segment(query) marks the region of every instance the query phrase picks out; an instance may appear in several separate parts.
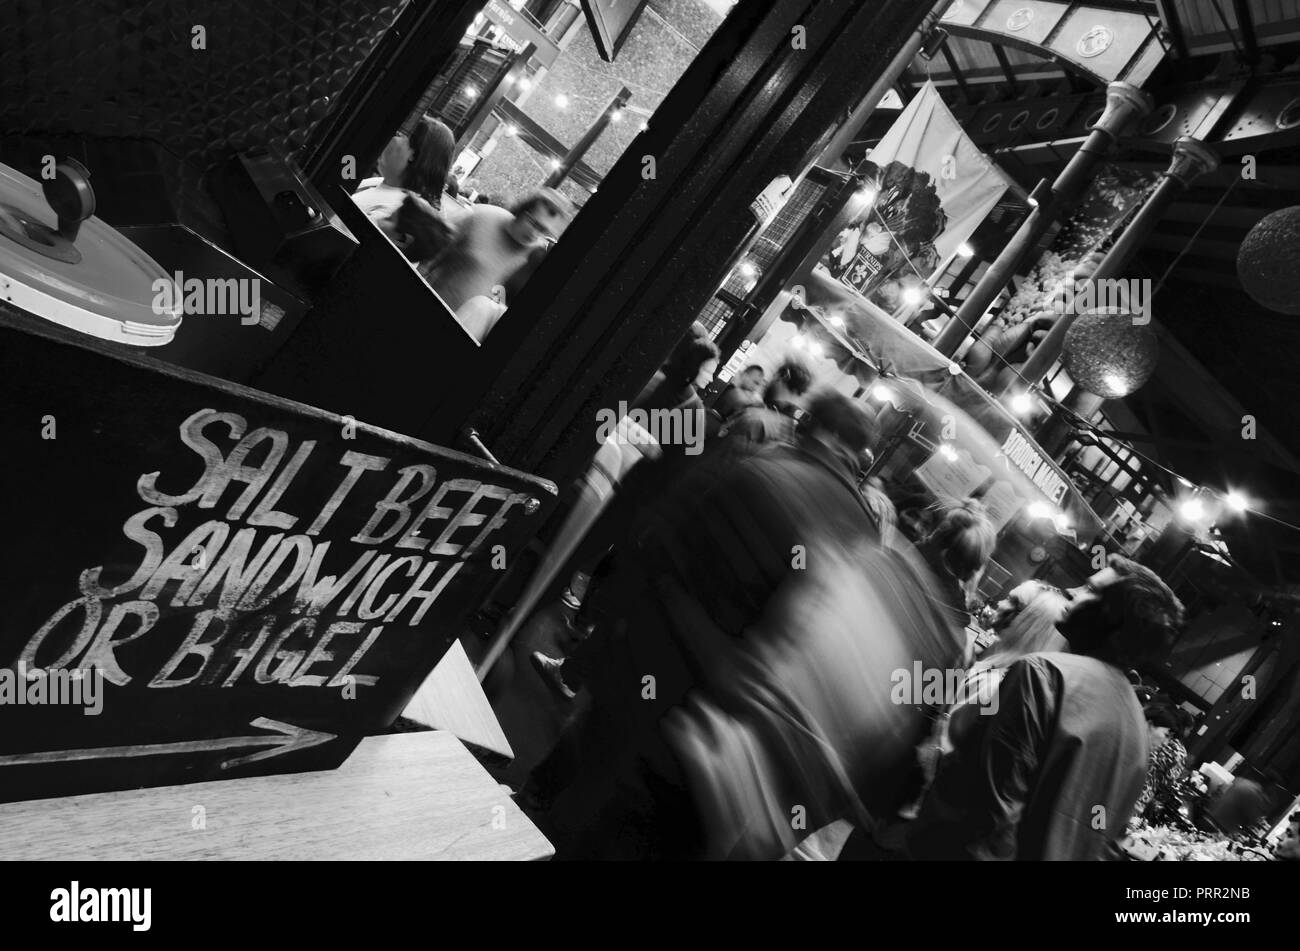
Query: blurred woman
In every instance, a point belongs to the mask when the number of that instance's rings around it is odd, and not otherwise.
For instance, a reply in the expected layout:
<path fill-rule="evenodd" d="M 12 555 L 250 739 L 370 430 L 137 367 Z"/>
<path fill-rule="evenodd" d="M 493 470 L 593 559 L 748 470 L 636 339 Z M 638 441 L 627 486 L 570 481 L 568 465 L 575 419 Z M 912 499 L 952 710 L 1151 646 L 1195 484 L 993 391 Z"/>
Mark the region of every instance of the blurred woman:
<path fill-rule="evenodd" d="M 446 125 L 437 120 L 426 116 L 420 120 L 409 136 L 399 133 L 392 138 L 381 154 L 377 163 L 378 177 L 363 181 L 353 197 L 358 207 L 374 220 L 386 220 L 395 213 L 407 195 L 414 194 L 439 210 L 452 162 L 455 145 L 454 135 Z"/>
<path fill-rule="evenodd" d="M 983 504 L 976 500 L 969 499 L 942 501 L 932 506 L 931 529 L 918 548 L 934 573 L 935 589 L 931 595 L 945 611 L 964 628 L 970 625 L 971 611 L 977 599 L 978 584 L 996 545 L 996 532 Z"/>
<path fill-rule="evenodd" d="M 703 434 L 704 406 L 701 393 L 709 385 L 717 371 L 719 362 L 719 349 L 710 339 L 698 337 L 692 334 L 679 345 L 634 402 L 633 408 L 646 410 L 665 409 L 694 412 L 699 416 L 698 432 Z"/>
<path fill-rule="evenodd" d="M 413 260 L 427 260 L 441 251 L 449 243 L 450 231 L 442 215 L 442 200 L 453 158 L 455 139 L 450 129 L 439 121 L 426 116 L 421 119 L 409 136 L 399 133 L 392 138 L 381 154 L 377 164 L 378 176 L 362 182 L 353 197 L 354 203 L 374 221 Z"/>

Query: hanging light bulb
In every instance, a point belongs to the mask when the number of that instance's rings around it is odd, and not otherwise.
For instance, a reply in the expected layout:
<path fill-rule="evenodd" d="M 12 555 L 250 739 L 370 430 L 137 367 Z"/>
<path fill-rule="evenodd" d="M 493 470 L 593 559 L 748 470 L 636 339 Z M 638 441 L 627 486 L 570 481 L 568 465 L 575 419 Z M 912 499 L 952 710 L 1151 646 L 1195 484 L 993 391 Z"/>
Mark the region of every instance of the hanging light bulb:
<path fill-rule="evenodd" d="M 903 302 L 909 306 L 918 306 L 925 298 L 925 292 L 920 286 L 911 286 L 904 289 L 901 296 Z"/>
<path fill-rule="evenodd" d="M 892 401 L 894 394 L 892 389 L 886 385 L 881 383 L 876 383 L 871 390 L 872 397 L 882 402 Z"/>
<path fill-rule="evenodd" d="M 621 122 L 623 115 L 623 111 L 620 109 L 616 109 L 611 113 L 610 118 L 610 122 Z"/>
<path fill-rule="evenodd" d="M 562 93 L 555 96 L 554 102 L 557 107 L 563 109 L 567 108 L 570 102 L 569 97 L 565 94 Z"/>
<path fill-rule="evenodd" d="M 970 257 L 974 255 L 974 250 L 967 242 L 963 242 L 958 246 L 956 254 L 960 257 Z"/>
<path fill-rule="evenodd" d="M 473 86 L 466 86 L 463 91 L 466 98 L 473 100 L 477 99 L 480 94 L 479 90 Z"/>
<path fill-rule="evenodd" d="M 1230 490 L 1226 496 L 1226 501 L 1230 509 L 1238 513 L 1244 513 L 1249 509 L 1250 501 L 1244 494 L 1236 490 Z"/>
<path fill-rule="evenodd" d="M 1026 510 L 1031 519 L 1043 519 L 1054 520 L 1056 513 L 1055 509 L 1048 503 L 1041 501 L 1035 501 L 1028 505 Z"/>
<path fill-rule="evenodd" d="M 1010 401 L 1010 406 L 1013 411 L 1019 414 L 1024 414 L 1029 412 L 1033 407 L 1033 401 L 1029 394 L 1024 392 L 1014 394 Z"/>
<path fill-rule="evenodd" d="M 1186 521 L 1192 523 L 1200 522 L 1205 516 L 1205 507 L 1203 502 L 1198 496 L 1192 496 L 1179 503 L 1178 510 L 1180 517 Z"/>
<path fill-rule="evenodd" d="M 945 442 L 940 444 L 939 449 L 940 454 L 950 461 L 955 461 L 959 458 L 956 449 L 949 443 Z"/>
<path fill-rule="evenodd" d="M 829 319 L 829 323 L 837 329 L 843 330 L 846 326 L 844 319 L 838 315 L 832 315 Z"/>
<path fill-rule="evenodd" d="M 523 91 L 529 90 L 532 84 L 530 79 L 526 76 L 520 78 L 517 83 L 517 88 Z"/>

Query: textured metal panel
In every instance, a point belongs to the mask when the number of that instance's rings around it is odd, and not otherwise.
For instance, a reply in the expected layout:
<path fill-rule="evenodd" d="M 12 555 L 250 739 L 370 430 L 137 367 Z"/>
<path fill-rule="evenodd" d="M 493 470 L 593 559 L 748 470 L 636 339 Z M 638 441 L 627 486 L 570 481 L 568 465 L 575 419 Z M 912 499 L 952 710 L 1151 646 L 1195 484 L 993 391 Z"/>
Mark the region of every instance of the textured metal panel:
<path fill-rule="evenodd" d="M 59 134 L 155 139 L 184 160 L 203 170 L 244 148 L 260 145 L 291 153 L 300 146 L 403 7 L 399 0 L 232 0 L 221 4 L 194 0 L 14 0 L 0 5 L 0 90 L 0 133 Z M 195 49 L 195 26 L 205 31 L 206 49 Z"/>

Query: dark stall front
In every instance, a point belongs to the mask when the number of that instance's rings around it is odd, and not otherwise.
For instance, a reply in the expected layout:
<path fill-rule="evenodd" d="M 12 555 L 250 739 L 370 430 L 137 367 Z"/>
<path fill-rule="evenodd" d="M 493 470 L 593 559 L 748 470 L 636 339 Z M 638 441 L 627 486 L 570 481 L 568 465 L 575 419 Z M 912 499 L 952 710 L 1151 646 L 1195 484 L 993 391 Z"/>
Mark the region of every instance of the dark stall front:
<path fill-rule="evenodd" d="M 320 2 L 182 3 L 11 4 L 0 7 L 0 87 L 0 348 L 9 466 L 5 609 L 0 624 L 0 802 L 323 769 L 342 764 L 362 739 L 389 728 L 544 521 L 557 495 L 552 482 L 458 450 L 462 419 L 447 404 L 481 368 L 481 350 L 387 237 L 351 204 L 348 193 L 404 116 L 401 96 L 376 109 L 369 100 L 398 81 L 413 103 L 473 14 L 470 3 Z M 342 140 L 351 131 L 350 164 L 319 159 Z M 48 703 L 45 691 L 74 690 L 79 703 Z M 363 136 L 354 127 L 361 113 L 379 123 Z M 411 41 L 424 44 L 421 57 L 397 56 Z"/>
<path fill-rule="evenodd" d="M 0 315 L 0 369 L 9 403 L 4 437 L 10 451 L 8 539 L 0 568 L 8 583 L 0 649 L 3 667 L 38 679 L 73 670 L 102 690 L 92 705 L 6 704 L 0 740 L 0 801 L 338 766 L 362 737 L 391 725 L 542 519 L 556 491 L 544 480 L 343 417 L 140 357 L 105 354 L 97 344 L 5 308 Z"/>

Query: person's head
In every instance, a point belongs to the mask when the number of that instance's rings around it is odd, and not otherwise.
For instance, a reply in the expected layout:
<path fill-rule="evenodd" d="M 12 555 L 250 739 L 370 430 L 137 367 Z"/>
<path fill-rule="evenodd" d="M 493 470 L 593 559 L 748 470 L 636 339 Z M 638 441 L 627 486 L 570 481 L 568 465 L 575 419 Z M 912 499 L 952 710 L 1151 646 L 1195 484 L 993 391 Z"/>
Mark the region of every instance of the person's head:
<path fill-rule="evenodd" d="M 817 393 L 809 400 L 808 415 L 804 425 L 804 433 L 824 443 L 858 463 L 862 461 L 864 454 L 873 448 L 879 437 L 879 428 L 873 415 L 860 403 L 834 390 L 827 389 Z"/>
<path fill-rule="evenodd" d="M 451 231 L 439 215 L 426 203 L 408 195 L 402 202 L 392 226 L 391 237 L 410 261 L 418 262 L 427 260 L 435 256 L 451 242 Z"/>
<path fill-rule="evenodd" d="M 689 385 L 701 390 L 710 383 L 717 370 L 719 361 L 719 350 L 712 340 L 688 334 L 673 351 L 664 367 L 665 376 L 677 385 L 684 386 Z"/>
<path fill-rule="evenodd" d="M 734 384 L 737 388 L 747 393 L 758 393 L 763 387 L 766 381 L 765 371 L 760 365 L 751 365 L 736 376 Z"/>
<path fill-rule="evenodd" d="M 1144 706 L 1144 715 L 1146 720 L 1151 750 L 1155 750 L 1171 738 L 1182 740 L 1181 718 L 1176 707 L 1168 701 L 1157 699 Z"/>
<path fill-rule="evenodd" d="M 962 584 L 974 584 L 986 566 L 996 545 L 996 531 L 982 503 L 974 499 L 942 501 L 933 506 L 934 524 L 926 540 L 938 555 L 942 564 Z"/>
<path fill-rule="evenodd" d="M 1072 652 L 1100 658 L 1124 668 L 1141 667 L 1167 650 L 1183 620 L 1183 606 L 1166 584 L 1151 570 L 1124 557 L 1112 554 L 1106 567 L 1094 574 L 1081 586 L 1067 590 L 1068 606 L 1057 627 L 1070 643 Z"/>
<path fill-rule="evenodd" d="M 381 154 L 378 164 L 379 173 L 388 184 L 412 191 L 436 203 L 444 189 L 453 158 L 455 139 L 450 129 L 438 120 L 426 116 L 421 119 L 409 136 L 399 133 L 392 138 Z"/>
<path fill-rule="evenodd" d="M 572 204 L 562 195 L 552 188 L 541 188 L 530 193 L 509 209 L 515 217 L 508 230 L 514 240 L 523 246 L 539 246 L 556 241 L 572 214 Z"/>
<path fill-rule="evenodd" d="M 1055 626 L 1065 608 L 1066 600 L 1062 592 L 1039 581 L 1029 580 L 1013 588 L 998 606 L 991 625 L 998 636 L 998 644 L 994 652 L 1000 655 L 1022 655 L 1030 653 L 1063 649 L 1067 645 Z"/>
<path fill-rule="evenodd" d="M 800 405 L 812 384 L 812 374 L 806 365 L 792 358 L 787 358 L 776 370 L 764 389 L 763 398 L 765 404 L 773 408 L 778 408 L 783 405 Z"/>
<path fill-rule="evenodd" d="M 453 198 L 459 198 L 460 186 L 457 176 L 449 173 L 446 180 L 445 190 L 448 195 Z"/>

